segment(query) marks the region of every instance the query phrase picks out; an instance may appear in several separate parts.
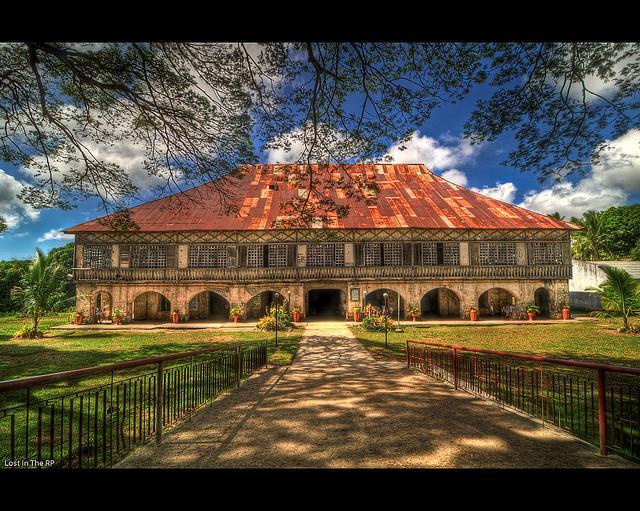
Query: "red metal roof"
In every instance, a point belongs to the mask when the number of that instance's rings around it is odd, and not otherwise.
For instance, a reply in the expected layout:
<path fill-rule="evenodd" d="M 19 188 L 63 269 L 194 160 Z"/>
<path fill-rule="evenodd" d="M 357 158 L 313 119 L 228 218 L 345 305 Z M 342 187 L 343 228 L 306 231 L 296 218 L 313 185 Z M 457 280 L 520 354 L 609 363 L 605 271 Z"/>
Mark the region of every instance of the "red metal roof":
<path fill-rule="evenodd" d="M 371 204 L 348 197 L 348 189 L 338 186 L 325 188 L 325 192 L 339 205 L 349 205 L 348 216 L 335 218 L 331 228 L 369 228 L 499 229 L 577 229 L 575 225 L 485 196 L 448 181 L 432 173 L 422 164 L 359 164 L 348 166 L 332 165 L 314 166 L 314 176 L 322 176 L 320 180 L 339 180 L 346 170 L 351 177 L 373 178 L 379 188 L 375 202 Z M 274 221 L 283 215 L 282 204 L 297 196 L 305 181 L 304 177 L 299 183 L 287 180 L 294 170 L 303 171 L 304 166 L 286 165 L 247 165 L 239 168 L 237 173 L 187 191 L 130 208 L 131 219 L 139 226 L 139 232 L 275 229 Z M 63 230 L 68 233 L 110 231 L 110 227 L 97 219 Z M 224 205 L 221 201 L 220 188 L 232 195 Z M 211 208 L 203 208 L 203 204 L 211 203 Z"/>

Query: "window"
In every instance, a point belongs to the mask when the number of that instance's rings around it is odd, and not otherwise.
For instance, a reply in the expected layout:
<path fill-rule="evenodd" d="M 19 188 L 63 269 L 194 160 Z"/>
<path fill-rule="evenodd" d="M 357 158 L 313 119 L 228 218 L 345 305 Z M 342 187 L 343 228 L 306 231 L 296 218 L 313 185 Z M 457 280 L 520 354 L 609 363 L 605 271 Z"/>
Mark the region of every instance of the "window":
<path fill-rule="evenodd" d="M 170 301 L 163 295 L 160 296 L 159 307 L 159 311 L 162 312 L 166 312 L 170 311 L 171 305 Z"/>
<path fill-rule="evenodd" d="M 398 266 L 402 265 L 403 259 L 403 252 L 401 243 L 383 243 L 384 263 L 385 266 Z"/>
<path fill-rule="evenodd" d="M 548 242 L 532 242 L 532 264 L 562 264 L 563 260 L 562 247 L 562 243 Z"/>
<path fill-rule="evenodd" d="M 284 244 L 268 244 L 268 267 L 286 267 L 287 263 L 288 245 Z"/>
<path fill-rule="evenodd" d="M 321 267 L 344 266 L 344 244 L 320 243 L 318 244 L 307 244 L 307 266 L 312 267 Z"/>
<path fill-rule="evenodd" d="M 516 265 L 516 244 L 512 242 L 496 243 L 484 242 L 486 243 L 480 243 L 479 250 L 479 259 L 480 265 Z"/>
<path fill-rule="evenodd" d="M 458 243 L 447 243 L 431 242 L 422 244 L 422 265 L 446 265 L 451 266 L 460 264 L 460 251 Z"/>
<path fill-rule="evenodd" d="M 130 268 L 167 268 L 167 245 L 130 245 Z"/>
<path fill-rule="evenodd" d="M 247 267 L 264 267 L 264 245 L 250 245 L 247 250 Z"/>
<path fill-rule="evenodd" d="M 111 268 L 112 264 L 112 245 L 86 245 L 84 249 L 83 260 L 83 267 L 88 268 Z"/>
<path fill-rule="evenodd" d="M 190 245 L 188 251 L 188 266 L 196 268 L 198 267 L 207 268 L 222 268 L 227 266 L 227 246 L 218 244 L 216 245 Z"/>
<path fill-rule="evenodd" d="M 380 243 L 365 243 L 363 246 L 363 261 L 365 266 L 381 266 L 381 248 Z"/>

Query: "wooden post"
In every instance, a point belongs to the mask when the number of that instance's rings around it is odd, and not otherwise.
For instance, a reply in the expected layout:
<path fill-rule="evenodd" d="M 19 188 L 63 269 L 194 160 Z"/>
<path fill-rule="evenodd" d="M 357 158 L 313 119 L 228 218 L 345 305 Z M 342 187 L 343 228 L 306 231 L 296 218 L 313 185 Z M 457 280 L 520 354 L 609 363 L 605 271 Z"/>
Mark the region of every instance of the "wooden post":
<path fill-rule="evenodd" d="M 163 412 L 163 362 L 159 362 L 157 370 L 156 401 L 156 443 L 159 444 L 162 442 Z"/>

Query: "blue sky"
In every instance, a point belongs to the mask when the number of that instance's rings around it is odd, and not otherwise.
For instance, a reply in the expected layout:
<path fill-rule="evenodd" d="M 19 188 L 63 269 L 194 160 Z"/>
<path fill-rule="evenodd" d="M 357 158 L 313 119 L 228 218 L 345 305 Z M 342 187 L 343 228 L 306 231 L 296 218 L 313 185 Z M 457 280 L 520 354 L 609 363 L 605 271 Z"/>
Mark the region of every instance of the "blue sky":
<path fill-rule="evenodd" d="M 572 177 L 559 184 L 538 182 L 535 173 L 521 171 L 500 165 L 514 147 L 513 135 L 505 134 L 494 142 L 473 147 L 461 138 L 464 123 L 478 98 L 477 93 L 469 96 L 462 102 L 436 110 L 429 121 L 416 129 L 415 136 L 402 153 L 390 146 L 389 151 L 397 161 L 423 162 L 435 172 L 451 180 L 485 194 L 544 213 L 559 211 L 568 218 L 573 215 L 579 216 L 585 209 L 604 209 L 608 207 L 640 202 L 640 130 L 633 130 L 613 142 L 614 151 L 586 176 Z M 0 214 L 9 221 L 10 229 L 0 236 L 0 260 L 32 257 L 36 245 L 46 251 L 69 242 L 59 230 L 103 215 L 97 200 L 86 200 L 70 211 L 53 209 L 36 211 L 22 205 L 15 195 L 23 184 L 29 181 L 28 172 L 0 161 Z M 138 183 L 144 185 L 146 180 L 136 152 L 123 146 L 109 151 L 136 177 Z M 263 162 L 285 161 L 295 159 L 295 154 L 284 155 L 276 152 L 261 154 Z"/>

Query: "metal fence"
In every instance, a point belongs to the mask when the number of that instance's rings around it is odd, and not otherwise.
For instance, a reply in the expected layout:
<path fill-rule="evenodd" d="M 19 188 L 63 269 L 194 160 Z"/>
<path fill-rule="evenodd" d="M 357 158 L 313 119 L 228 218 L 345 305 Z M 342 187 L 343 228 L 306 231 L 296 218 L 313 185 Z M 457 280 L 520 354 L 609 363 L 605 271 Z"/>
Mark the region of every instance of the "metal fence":
<path fill-rule="evenodd" d="M 208 402 L 226 391 L 236 387 L 253 372 L 267 364 L 267 344 L 214 348 L 136 360 L 123 363 L 0 382 L 0 457 L 3 467 L 62 467 L 89 468 L 110 466 L 136 447 L 154 438 L 160 443 L 163 430 L 188 416 Z"/>
<path fill-rule="evenodd" d="M 640 369 L 545 357 L 501 352 L 421 341 L 406 342 L 407 367 L 415 369 L 439 380 L 451 383 L 454 387 L 488 399 L 540 419 L 543 423 L 561 428 L 599 447 L 601 455 L 606 455 L 609 450 L 636 461 L 640 460 Z"/>

